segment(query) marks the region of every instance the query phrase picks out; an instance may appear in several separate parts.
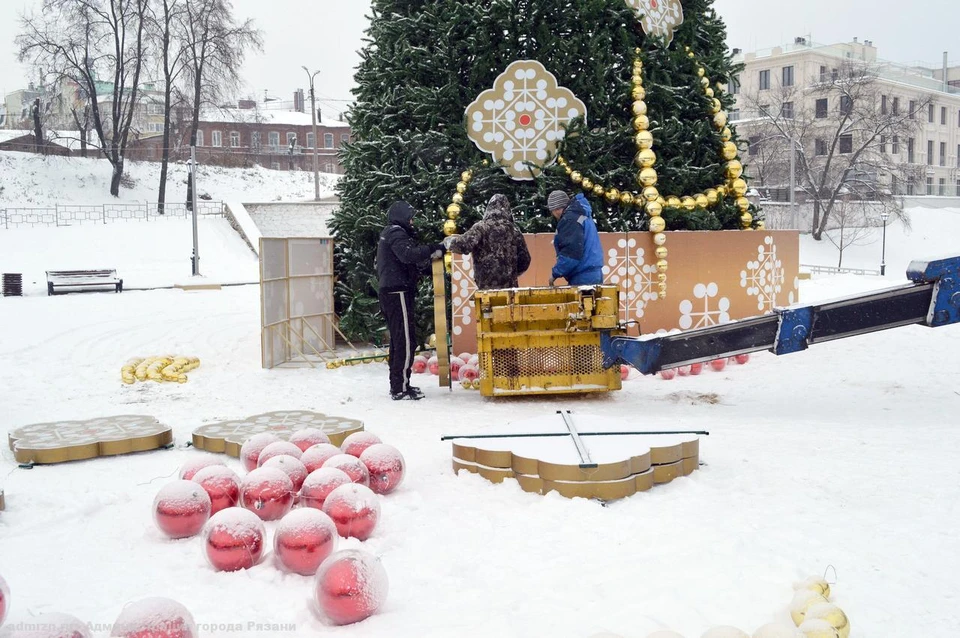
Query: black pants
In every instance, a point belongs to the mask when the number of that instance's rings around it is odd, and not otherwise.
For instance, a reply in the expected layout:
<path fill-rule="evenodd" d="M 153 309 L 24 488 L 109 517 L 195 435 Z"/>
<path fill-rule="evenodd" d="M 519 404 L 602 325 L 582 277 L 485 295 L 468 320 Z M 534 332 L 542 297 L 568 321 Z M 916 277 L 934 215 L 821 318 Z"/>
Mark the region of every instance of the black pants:
<path fill-rule="evenodd" d="M 379 297 L 380 308 L 386 320 L 390 338 L 389 362 L 390 393 L 404 392 L 408 389 L 412 364 L 416 349 L 416 323 L 414 313 L 414 293 L 410 291 L 398 291 L 396 292 L 380 292 Z"/>

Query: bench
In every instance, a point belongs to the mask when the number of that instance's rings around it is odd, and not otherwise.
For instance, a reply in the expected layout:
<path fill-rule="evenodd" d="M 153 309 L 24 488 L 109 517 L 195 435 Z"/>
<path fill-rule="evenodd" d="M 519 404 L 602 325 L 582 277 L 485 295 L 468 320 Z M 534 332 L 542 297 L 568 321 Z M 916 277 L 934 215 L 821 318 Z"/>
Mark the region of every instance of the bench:
<path fill-rule="evenodd" d="M 104 270 L 64 271 L 46 271 L 48 295 L 54 295 L 57 288 L 85 288 L 89 287 L 98 288 L 111 287 L 118 293 L 122 292 L 123 280 L 118 277 L 116 270 Z"/>

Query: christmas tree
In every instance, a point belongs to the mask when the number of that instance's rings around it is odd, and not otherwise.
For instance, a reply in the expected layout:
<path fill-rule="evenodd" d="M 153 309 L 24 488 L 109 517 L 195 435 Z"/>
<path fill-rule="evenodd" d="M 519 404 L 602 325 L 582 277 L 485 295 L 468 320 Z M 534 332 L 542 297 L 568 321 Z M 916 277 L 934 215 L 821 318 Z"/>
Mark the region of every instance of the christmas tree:
<path fill-rule="evenodd" d="M 744 185 L 736 156 L 736 130 L 726 125 L 724 112 L 734 101 L 725 88 L 738 71 L 725 47 L 725 27 L 708 0 L 493 0 L 484 2 L 373 0 L 369 36 L 356 77 L 355 104 L 350 119 L 355 140 L 342 151 L 346 174 L 338 186 L 342 204 L 332 224 L 337 238 L 338 306 L 342 329 L 350 336 L 376 340 L 383 324 L 377 315 L 375 256 L 377 240 L 391 202 L 403 198 L 419 211 L 415 224 L 425 241 L 439 242 L 461 172 L 470 169 L 472 178 L 459 206 L 455 225 L 460 233 L 481 217 L 485 203 L 495 193 L 507 194 L 524 232 L 552 232 L 553 220 L 545 210 L 546 194 L 555 189 L 587 191 L 600 231 L 656 230 L 664 221 L 667 230 L 712 230 L 741 228 L 755 224 L 743 198 Z M 558 150 L 563 159 L 545 168 L 535 179 L 516 181 L 470 140 L 464 110 L 516 60 L 537 60 L 586 106 L 587 116 L 571 120 Z M 675 18 L 672 31 L 645 33 L 641 14 L 679 12 L 682 3 L 682 24 Z M 421 327 L 425 335 L 433 314 L 420 311 Z M 430 304 L 428 281 L 419 302 Z"/>

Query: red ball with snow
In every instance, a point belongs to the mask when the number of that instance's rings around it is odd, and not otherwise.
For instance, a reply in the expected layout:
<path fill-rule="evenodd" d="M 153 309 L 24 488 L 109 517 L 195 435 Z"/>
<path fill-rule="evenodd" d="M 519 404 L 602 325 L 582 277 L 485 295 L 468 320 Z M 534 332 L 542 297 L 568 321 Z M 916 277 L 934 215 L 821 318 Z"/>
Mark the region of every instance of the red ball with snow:
<path fill-rule="evenodd" d="M 741 354 L 735 356 L 734 359 L 737 364 L 743 365 L 749 362 L 750 358 L 750 354 Z"/>
<path fill-rule="evenodd" d="M 474 366 L 470 365 L 466 365 L 459 369 L 458 379 L 460 382 L 469 381 L 472 383 L 476 381 L 479 377 L 479 370 Z"/>
<path fill-rule="evenodd" d="M 630 370 L 628 366 L 626 365 L 621 365 L 620 373 L 621 379 L 622 381 L 628 379 L 630 374 Z"/>
<path fill-rule="evenodd" d="M 245 471 L 249 472 L 257 467 L 259 456 L 263 449 L 269 445 L 280 440 L 277 436 L 271 433 L 260 433 L 253 436 L 246 440 L 241 447 L 240 458 Z"/>
<path fill-rule="evenodd" d="M 417 374 L 421 374 L 426 372 L 428 367 L 428 359 L 421 355 L 419 355 L 414 358 L 412 365 L 412 372 Z"/>
<path fill-rule="evenodd" d="M 458 378 L 460 370 L 466 363 L 464 360 L 458 357 L 451 357 L 449 366 L 451 378 L 455 379 Z"/>
<path fill-rule="evenodd" d="M 116 620 L 110 635 L 119 638 L 197 638 L 199 634 L 192 615 L 182 604 L 168 598 L 147 598 L 125 606 Z"/>
<path fill-rule="evenodd" d="M 405 462 L 401 452 L 392 446 L 380 443 L 367 448 L 360 456 L 360 460 L 366 467 L 369 473 L 369 487 L 377 494 L 388 494 L 397 488 L 403 480 L 405 475 Z"/>
<path fill-rule="evenodd" d="M 278 469 L 262 467 L 251 472 L 243 478 L 241 485 L 240 498 L 241 505 L 255 514 L 263 520 L 276 520 L 281 518 L 292 509 L 295 493 L 293 483 L 287 474 Z"/>
<path fill-rule="evenodd" d="M 675 369 L 665 369 L 660 371 L 660 376 L 665 380 L 671 380 L 675 378 L 677 373 Z"/>
<path fill-rule="evenodd" d="M 346 473 L 351 479 L 355 483 L 361 484 L 365 486 L 369 486 L 369 472 L 366 467 L 357 457 L 346 454 L 341 454 L 331 458 L 324 463 L 323 467 L 326 468 L 330 467 L 339 469 Z"/>
<path fill-rule="evenodd" d="M 225 466 L 224 461 L 220 457 L 209 454 L 204 454 L 190 459 L 181 466 L 179 478 L 183 480 L 191 480 L 198 471 L 204 468 L 214 466 Z"/>
<path fill-rule="evenodd" d="M 192 481 L 199 484 L 207 493 L 211 502 L 211 515 L 227 508 L 237 506 L 239 499 L 241 482 L 239 477 L 230 469 L 225 466 L 209 466 L 198 471 L 193 477 Z"/>
<path fill-rule="evenodd" d="M 219 571 L 234 571 L 251 568 L 259 562 L 264 549 L 265 529 L 261 520 L 254 513 L 241 508 L 236 507 L 223 510 L 212 516 L 203 531 L 205 555 L 212 566 Z"/>
<path fill-rule="evenodd" d="M 266 461 L 272 458 L 283 455 L 288 455 L 300 460 L 302 456 L 302 451 L 294 444 L 287 441 L 277 441 L 266 446 L 260 453 L 257 463 L 257 467 L 262 467 Z"/>
<path fill-rule="evenodd" d="M 300 450 L 304 452 L 311 447 L 319 444 L 330 443 L 329 437 L 321 430 L 314 428 L 308 428 L 295 431 L 289 436 L 289 442 L 297 446 Z"/>
<path fill-rule="evenodd" d="M 261 466 L 264 468 L 274 468 L 283 471 L 291 480 L 294 487 L 294 491 L 299 491 L 308 474 L 306 467 L 299 459 L 289 455 L 279 455 L 269 459 Z"/>
<path fill-rule="evenodd" d="M 378 522 L 380 514 L 379 497 L 368 487 L 354 483 L 335 488 L 327 497 L 322 509 L 334 522 L 340 535 L 346 537 L 353 537 L 362 541 L 368 539 L 372 534 Z"/>
<path fill-rule="evenodd" d="M 470 360 L 473 355 L 467 352 L 463 352 L 458 355 L 457 355 L 460 360 L 464 362 L 464 364 L 468 364 Z"/>
<path fill-rule="evenodd" d="M 703 370 L 703 363 L 694 363 L 696 364 L 691 364 L 690 369 L 690 376 L 697 376 L 701 374 Z"/>
<path fill-rule="evenodd" d="M 690 375 L 690 367 L 688 366 L 682 366 L 676 369 L 678 376 L 683 377 Z"/>
<path fill-rule="evenodd" d="M 342 450 L 338 447 L 331 444 L 319 444 L 313 446 L 304 452 L 300 459 L 309 474 L 322 467 L 327 460 L 336 456 L 343 454 Z"/>
<path fill-rule="evenodd" d="M 431 375 L 439 375 L 439 359 L 435 356 L 433 356 L 428 359 L 428 363 L 427 367 Z"/>
<path fill-rule="evenodd" d="M 8 585 L 0 574 L 0 625 L 1 627 L 6 616 L 9 605 L 9 601 L 10 593 Z"/>
<path fill-rule="evenodd" d="M 174 539 L 187 538 L 199 533 L 210 516 L 212 507 L 211 500 L 206 491 L 198 484 L 192 481 L 178 480 L 161 488 L 154 500 L 154 519 L 157 526 L 167 537 Z"/>
<path fill-rule="evenodd" d="M 298 509 L 289 513 L 279 522 L 274 539 L 274 552 L 279 563 L 287 570 L 303 575 L 313 575 L 324 560 L 335 551 L 338 539 L 338 533 L 335 525 L 328 515 L 316 509 Z"/>
<path fill-rule="evenodd" d="M 362 431 L 348 435 L 341 445 L 341 451 L 345 454 L 359 458 L 363 451 L 373 445 L 382 443 L 381 439 L 376 435 L 370 432 Z"/>
<path fill-rule="evenodd" d="M 343 625 L 359 622 L 375 614 L 385 601 L 388 591 L 388 577 L 379 558 L 361 550 L 343 550 L 332 555 L 323 562 L 318 570 L 315 585 L 315 598 L 321 610 L 334 624 Z"/>
<path fill-rule="evenodd" d="M 711 361 L 710 362 L 710 367 L 715 371 L 723 371 L 727 364 L 727 359 L 716 359 Z"/>
<path fill-rule="evenodd" d="M 343 485 L 352 483 L 351 478 L 342 470 L 335 468 L 321 468 L 310 473 L 302 485 L 299 496 L 301 505 L 312 508 L 321 509 L 326 498 L 333 490 Z"/>

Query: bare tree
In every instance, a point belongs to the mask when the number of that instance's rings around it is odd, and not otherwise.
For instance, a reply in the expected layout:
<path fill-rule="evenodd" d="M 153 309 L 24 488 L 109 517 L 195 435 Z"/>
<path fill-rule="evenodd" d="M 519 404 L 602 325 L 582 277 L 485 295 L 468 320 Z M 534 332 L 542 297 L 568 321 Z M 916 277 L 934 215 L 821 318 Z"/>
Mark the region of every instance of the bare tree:
<path fill-rule="evenodd" d="M 838 268 L 842 268 L 844 251 L 853 246 L 868 245 L 876 242 L 874 223 L 881 218 L 880 210 L 889 208 L 889 203 L 880 200 L 868 201 L 852 201 L 846 197 L 842 197 L 835 202 L 832 218 L 834 226 L 829 230 L 825 230 L 824 235 L 838 250 Z"/>
<path fill-rule="evenodd" d="M 72 79 L 88 98 L 92 123 L 104 154 L 113 167 L 110 194 L 118 197 L 130 131 L 138 104 L 140 76 L 147 56 L 145 36 L 147 0 L 43 0 L 40 15 L 24 15 L 21 20 L 22 32 L 17 38 L 20 59 L 50 70 L 58 76 Z M 102 112 L 100 101 L 101 87 L 109 100 L 104 105 L 109 112 Z M 108 88 L 100 83 L 102 78 L 112 79 L 112 86 Z"/>
<path fill-rule="evenodd" d="M 186 4 L 184 36 L 186 55 L 186 72 L 190 84 L 191 98 L 190 145 L 195 147 L 202 106 L 209 104 L 218 104 L 221 99 L 239 86 L 241 66 L 248 50 L 260 50 L 262 46 L 261 32 L 255 28 L 251 19 L 238 24 L 233 14 L 233 6 L 231 0 L 194 0 Z M 193 179 L 188 182 L 187 205 L 192 206 Z"/>
<path fill-rule="evenodd" d="M 778 137 L 784 141 L 781 152 L 757 159 L 765 163 L 764 173 L 783 175 L 788 179 L 791 147 L 796 154 L 797 185 L 813 205 L 812 236 L 820 241 L 840 199 L 883 200 L 896 217 L 902 217 L 902 205 L 891 187 L 892 183 L 913 179 L 913 169 L 898 159 L 896 145 L 906 146 L 906 142 L 919 128 L 915 116 L 930 100 L 916 101 L 913 112 L 906 109 L 881 108 L 880 68 L 854 60 L 844 60 L 836 74 L 816 79 L 806 87 L 784 87 L 744 96 L 752 118 L 738 124 L 738 128 L 749 135 L 768 139 Z"/>

